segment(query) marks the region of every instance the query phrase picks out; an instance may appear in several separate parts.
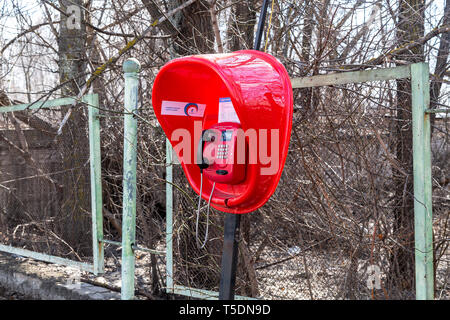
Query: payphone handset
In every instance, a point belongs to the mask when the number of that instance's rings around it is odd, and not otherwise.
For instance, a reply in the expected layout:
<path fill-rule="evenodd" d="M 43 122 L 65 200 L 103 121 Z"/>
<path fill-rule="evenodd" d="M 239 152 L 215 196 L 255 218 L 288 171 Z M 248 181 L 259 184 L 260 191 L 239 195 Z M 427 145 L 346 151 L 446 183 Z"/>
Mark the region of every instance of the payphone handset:
<path fill-rule="evenodd" d="M 207 130 L 203 131 L 202 141 L 199 145 L 199 151 L 202 162 L 199 166 L 203 170 L 206 177 L 211 181 L 224 184 L 237 184 L 242 182 L 245 177 L 245 158 L 240 162 L 237 156 L 239 152 L 245 152 L 245 150 L 238 150 L 238 133 L 241 128 L 240 124 L 231 122 L 217 123 Z"/>
<path fill-rule="evenodd" d="M 201 139 L 199 140 L 197 154 L 197 165 L 199 166 L 201 175 L 200 186 L 200 191 L 197 212 L 196 233 L 197 243 L 199 243 L 198 238 L 198 224 L 203 183 L 203 173 L 210 181 L 214 182 L 208 202 L 207 223 L 207 228 L 205 232 L 205 239 L 203 243 L 199 248 L 203 248 L 207 241 L 209 214 L 209 208 L 216 183 L 231 185 L 241 183 L 245 178 L 245 157 L 241 160 L 238 156 L 238 152 L 244 152 L 245 155 L 246 150 L 238 150 L 238 135 L 241 128 L 240 123 L 228 122 L 218 123 L 203 131 Z"/>

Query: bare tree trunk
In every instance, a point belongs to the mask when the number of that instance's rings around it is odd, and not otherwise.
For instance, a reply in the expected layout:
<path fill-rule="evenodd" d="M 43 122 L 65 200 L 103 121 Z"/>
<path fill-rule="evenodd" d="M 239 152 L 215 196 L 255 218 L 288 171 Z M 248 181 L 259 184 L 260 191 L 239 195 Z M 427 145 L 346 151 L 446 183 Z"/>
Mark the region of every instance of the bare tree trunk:
<path fill-rule="evenodd" d="M 177 15 L 175 15 L 174 24 L 179 31 L 175 38 L 174 48 L 176 53 L 180 55 L 188 55 L 202 53 L 209 53 L 214 52 L 214 35 L 209 8 L 210 6 L 207 0 L 198 0 L 190 6 L 186 8 Z M 175 8 L 181 5 L 184 2 L 180 0 L 171 0 L 169 3 L 169 9 Z"/>
<path fill-rule="evenodd" d="M 254 27 L 256 23 L 256 8 L 255 10 L 256 0 L 244 0 L 238 2 L 233 6 L 229 21 L 227 33 L 228 42 L 228 46 L 229 50 L 234 51 L 245 49 L 250 49 L 253 47 L 254 37 Z"/>
<path fill-rule="evenodd" d="M 398 243 L 393 249 L 390 259 L 390 271 L 388 277 L 388 283 L 391 290 L 398 290 L 404 293 L 413 292 L 415 279 L 414 266 L 414 213 L 412 152 L 411 89 L 411 82 L 407 80 L 397 80 L 396 134 L 396 156 L 403 169 L 409 175 L 405 176 L 398 169 L 393 168 L 393 178 L 395 191 L 394 206 L 394 217 L 392 235 Z M 424 0 L 400 0 L 397 25 L 397 46 L 419 39 L 424 33 Z M 423 46 L 416 46 L 414 49 L 404 54 L 398 55 L 394 58 L 401 64 L 406 62 L 411 63 L 423 61 Z"/>
<path fill-rule="evenodd" d="M 310 0 L 306 0 L 304 3 L 304 16 L 305 14 L 304 22 L 304 26 L 302 32 L 302 37 L 301 50 L 302 60 L 305 64 L 305 70 L 301 71 L 301 76 L 306 76 L 308 72 L 307 67 L 311 66 L 310 65 L 310 61 L 312 32 L 313 32 L 314 20 L 313 15 L 314 9 Z M 306 115 L 309 111 L 311 106 L 312 93 L 313 89 L 311 88 L 300 89 L 301 105 Z"/>
<path fill-rule="evenodd" d="M 206 0 L 199 0 L 171 17 L 160 25 L 161 29 L 166 33 L 174 35 L 173 50 L 179 55 L 188 55 L 202 53 L 209 53 L 214 51 L 214 35 L 209 8 L 210 10 L 210 3 Z M 155 1 L 149 0 L 141 0 L 147 10 L 154 19 L 160 19 L 164 14 L 164 10 L 157 5 Z M 167 5 L 169 10 L 175 9 L 184 2 L 180 0 L 168 0 Z"/>
<path fill-rule="evenodd" d="M 219 28 L 217 17 L 216 4 L 216 0 L 214 0 L 210 2 L 210 8 L 209 10 L 212 24 L 216 41 L 217 45 L 217 52 L 219 53 L 223 53 L 224 51 Z"/>
<path fill-rule="evenodd" d="M 91 221 L 90 216 L 89 167 L 89 152 L 87 130 L 87 120 L 85 108 L 77 106 L 73 112 L 71 117 L 65 126 L 59 142 L 59 151 L 62 159 L 63 169 L 66 172 L 62 178 L 64 187 L 64 191 L 61 197 L 61 218 L 57 224 L 65 241 L 79 253 L 89 254 Z M 59 66 L 60 82 L 65 84 L 61 90 L 63 96 L 76 96 L 85 82 L 86 72 L 86 59 L 85 55 L 86 41 L 86 30 L 83 5 L 84 0 L 60 0 L 61 18 L 58 42 Z M 69 10 L 77 5 L 79 10 Z M 77 19 L 80 13 L 78 21 L 72 19 Z M 75 12 L 72 17 L 71 12 Z"/>
<path fill-rule="evenodd" d="M 158 19 L 162 17 L 164 13 L 163 13 L 161 9 L 156 3 L 154 0 L 141 0 L 147 10 L 153 19 Z M 178 31 L 173 22 L 173 18 L 170 18 L 159 25 L 160 28 L 166 33 L 175 35 Z M 175 8 L 175 6 L 172 7 Z"/>

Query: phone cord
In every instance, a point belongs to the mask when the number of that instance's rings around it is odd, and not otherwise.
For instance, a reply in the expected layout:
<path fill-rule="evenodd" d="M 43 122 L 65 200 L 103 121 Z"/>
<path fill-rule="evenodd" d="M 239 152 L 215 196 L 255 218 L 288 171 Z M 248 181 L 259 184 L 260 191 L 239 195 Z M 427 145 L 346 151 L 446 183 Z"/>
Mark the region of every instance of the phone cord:
<path fill-rule="evenodd" d="M 215 181 L 213 184 L 212 190 L 208 201 L 207 210 L 207 218 L 204 242 L 203 242 L 201 246 L 199 246 L 200 240 L 199 242 L 198 235 L 198 228 L 199 224 L 200 208 L 201 202 L 202 196 L 201 198 L 202 193 L 203 181 L 203 173 L 201 173 L 200 191 L 197 211 L 196 224 L 196 237 L 197 247 L 202 250 L 205 246 L 208 239 L 209 221 L 210 204 L 215 187 Z"/>

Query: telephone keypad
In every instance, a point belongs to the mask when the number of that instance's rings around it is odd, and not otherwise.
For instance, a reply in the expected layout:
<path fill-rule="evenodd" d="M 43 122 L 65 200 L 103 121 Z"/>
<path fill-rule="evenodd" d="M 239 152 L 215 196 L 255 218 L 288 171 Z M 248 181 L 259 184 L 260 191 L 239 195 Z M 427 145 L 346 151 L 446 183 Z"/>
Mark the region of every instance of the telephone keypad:
<path fill-rule="evenodd" d="M 217 158 L 220 159 L 226 159 L 228 156 L 228 152 L 229 146 L 226 144 L 220 144 L 222 145 L 218 145 L 217 150 Z"/>
<path fill-rule="evenodd" d="M 212 182 L 216 182 L 220 184 L 227 184 L 234 185 L 242 182 L 245 178 L 245 164 L 236 163 L 237 134 L 235 131 L 241 127 L 235 123 L 220 123 L 213 126 L 208 130 L 216 132 L 214 141 L 210 137 L 204 141 L 204 145 L 199 145 L 202 149 L 204 159 L 210 159 L 211 163 L 205 170 L 205 176 Z"/>

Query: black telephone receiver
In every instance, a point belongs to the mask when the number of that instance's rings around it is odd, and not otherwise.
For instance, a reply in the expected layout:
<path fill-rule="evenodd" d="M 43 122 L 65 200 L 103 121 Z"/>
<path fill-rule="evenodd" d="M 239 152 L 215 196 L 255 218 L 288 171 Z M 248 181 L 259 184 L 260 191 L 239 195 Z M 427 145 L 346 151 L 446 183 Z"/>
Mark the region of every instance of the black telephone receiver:
<path fill-rule="evenodd" d="M 217 135 L 214 130 L 207 129 L 202 131 L 201 139 L 199 141 L 197 151 L 197 164 L 202 172 L 204 169 L 208 168 L 210 164 L 208 162 L 205 158 L 203 154 L 204 146 L 205 146 L 205 142 L 214 142 L 217 137 Z"/>

